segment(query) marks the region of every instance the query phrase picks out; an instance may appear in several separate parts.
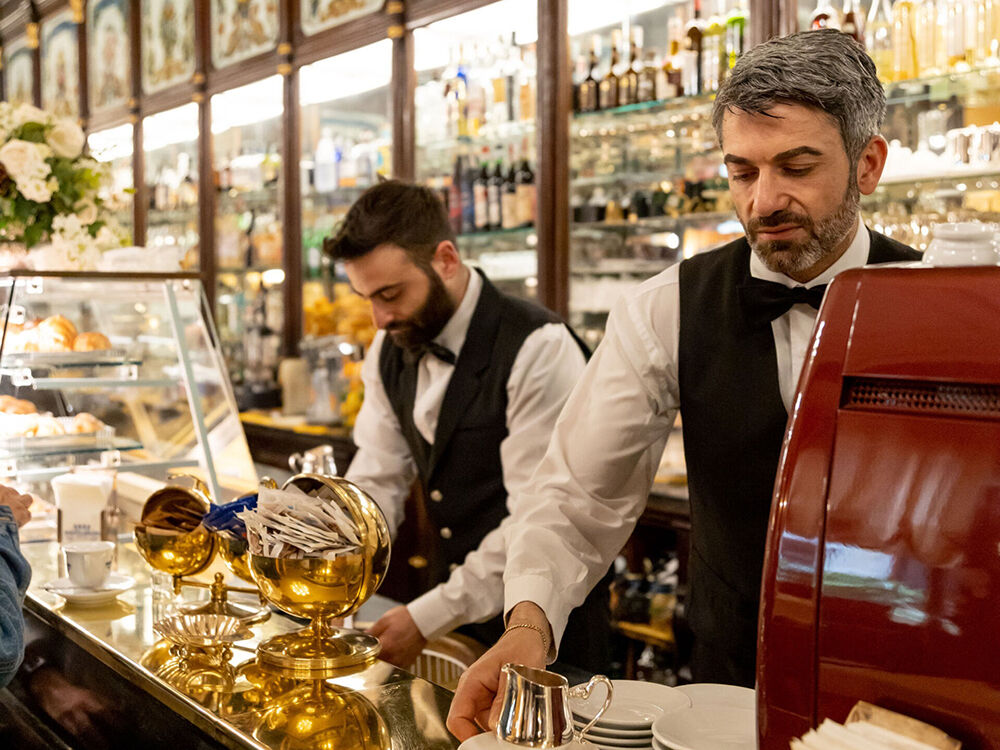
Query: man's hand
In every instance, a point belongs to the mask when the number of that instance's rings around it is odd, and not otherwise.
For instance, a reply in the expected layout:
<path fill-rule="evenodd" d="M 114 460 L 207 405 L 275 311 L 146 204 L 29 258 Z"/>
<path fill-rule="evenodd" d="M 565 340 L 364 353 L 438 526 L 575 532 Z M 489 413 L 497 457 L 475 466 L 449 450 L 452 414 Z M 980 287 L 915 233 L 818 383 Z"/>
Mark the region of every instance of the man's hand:
<path fill-rule="evenodd" d="M 51 667 L 41 667 L 31 678 L 29 689 L 45 713 L 53 719 L 71 735 L 80 740 L 85 746 L 96 747 L 108 747 L 108 739 L 105 735 L 105 730 L 113 725 L 113 713 L 95 693 L 70 683 L 58 672 Z"/>
<path fill-rule="evenodd" d="M 461 742 L 485 730 L 493 730 L 498 722 L 503 685 L 501 684 L 502 668 L 505 664 L 512 663 L 543 669 L 547 663 L 547 646 L 538 632 L 529 628 L 517 628 L 505 632 L 498 642 L 469 668 L 462 676 L 452 703 L 447 722 L 448 728 Z M 520 623 L 529 623 L 542 629 L 546 633 L 550 632 L 549 625 L 541 609 L 529 602 L 521 602 L 511 612 L 507 627 Z"/>
<path fill-rule="evenodd" d="M 33 499 L 28 495 L 22 494 L 10 487 L 4 485 L 0 485 L 0 506 L 8 506 L 12 511 L 15 520 L 18 526 L 22 527 L 30 520 L 31 516 L 29 509 Z"/>
<path fill-rule="evenodd" d="M 379 658 L 398 667 L 407 668 L 413 663 L 423 650 L 427 643 L 405 606 L 398 606 L 391 609 L 369 628 L 368 633 L 379 638 L 382 646 Z"/>

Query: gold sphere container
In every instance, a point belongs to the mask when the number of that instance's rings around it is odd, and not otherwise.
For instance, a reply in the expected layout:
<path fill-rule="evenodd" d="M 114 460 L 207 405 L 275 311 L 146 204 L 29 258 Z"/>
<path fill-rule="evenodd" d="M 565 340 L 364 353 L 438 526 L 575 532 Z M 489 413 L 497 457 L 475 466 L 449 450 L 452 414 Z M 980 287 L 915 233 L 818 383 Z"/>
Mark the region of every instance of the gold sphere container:
<path fill-rule="evenodd" d="M 273 704 L 262 712 L 253 736 L 264 745 L 285 750 L 390 750 L 391 740 L 385 721 L 371 702 L 361 694 L 344 687 L 316 680 L 303 684 L 276 698 Z"/>
<path fill-rule="evenodd" d="M 332 558 L 275 558 L 249 553 L 250 569 L 263 597 L 281 610 L 296 616 L 310 619 L 311 623 L 305 629 L 272 637 L 258 645 L 258 656 L 263 664 L 294 671 L 297 676 L 306 677 L 330 670 L 350 667 L 375 661 L 381 646 L 374 636 L 338 629 L 330 620 L 353 614 L 379 588 L 388 567 L 390 552 L 390 538 L 387 524 L 378 506 L 363 490 L 343 478 L 306 474 L 291 477 L 283 488 L 294 486 L 321 502 L 336 503 L 356 524 L 360 543 L 357 547 L 344 551 Z"/>

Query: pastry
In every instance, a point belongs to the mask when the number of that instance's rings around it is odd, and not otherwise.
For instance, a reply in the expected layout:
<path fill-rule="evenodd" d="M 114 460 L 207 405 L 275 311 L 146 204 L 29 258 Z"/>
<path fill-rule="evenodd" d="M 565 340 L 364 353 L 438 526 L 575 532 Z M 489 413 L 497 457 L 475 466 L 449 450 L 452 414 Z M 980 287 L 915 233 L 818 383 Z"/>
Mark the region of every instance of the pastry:
<path fill-rule="evenodd" d="M 77 352 L 99 351 L 111 349 L 111 342 L 104 334 L 97 332 L 84 332 L 77 335 L 73 343 L 73 350 Z"/>
<path fill-rule="evenodd" d="M 98 432 L 105 427 L 104 423 L 93 415 L 87 412 L 83 412 L 75 415 L 71 429 L 72 433 L 81 434 L 94 433 Z"/>
<path fill-rule="evenodd" d="M 66 318 L 60 315 L 54 315 L 43 320 L 38 327 L 38 347 L 41 352 L 59 352 L 72 351 L 77 332 L 75 326 Z"/>
<path fill-rule="evenodd" d="M 0 413 L 23 415 L 36 413 L 37 409 L 33 403 L 29 401 L 15 398 L 9 395 L 0 395 Z"/>
<path fill-rule="evenodd" d="M 38 419 L 32 430 L 25 434 L 36 437 L 47 437 L 65 435 L 66 431 L 62 424 L 54 417 L 50 415 L 41 415 Z"/>

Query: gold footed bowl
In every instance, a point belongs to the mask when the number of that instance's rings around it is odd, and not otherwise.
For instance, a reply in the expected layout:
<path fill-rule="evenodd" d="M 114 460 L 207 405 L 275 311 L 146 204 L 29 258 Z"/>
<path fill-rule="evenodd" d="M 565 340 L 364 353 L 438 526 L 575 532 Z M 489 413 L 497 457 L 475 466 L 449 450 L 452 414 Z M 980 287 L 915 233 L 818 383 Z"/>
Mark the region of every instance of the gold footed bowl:
<path fill-rule="evenodd" d="M 322 502 L 334 502 L 356 523 L 360 542 L 357 548 L 345 551 L 332 558 L 275 558 L 249 553 L 249 569 L 263 597 L 284 612 L 311 620 L 310 625 L 301 630 L 272 637 L 258 645 L 258 656 L 262 664 L 290 671 L 299 677 L 307 678 L 334 670 L 355 667 L 373 662 L 380 652 L 380 643 L 372 636 L 338 628 L 330 621 L 352 614 L 374 594 L 383 579 L 389 563 L 390 541 L 388 527 L 380 510 L 371 498 L 355 485 L 342 478 L 303 474 L 291 478 L 284 487 L 295 486 Z"/>

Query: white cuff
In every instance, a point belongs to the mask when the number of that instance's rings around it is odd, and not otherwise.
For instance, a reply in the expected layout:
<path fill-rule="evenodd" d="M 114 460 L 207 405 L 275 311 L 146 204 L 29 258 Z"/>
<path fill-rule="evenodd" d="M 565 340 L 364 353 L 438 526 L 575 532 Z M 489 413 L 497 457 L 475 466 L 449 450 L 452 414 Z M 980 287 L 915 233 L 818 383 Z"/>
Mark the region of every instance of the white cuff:
<path fill-rule="evenodd" d="M 444 584 L 440 584 L 406 605 L 408 612 L 424 638 L 429 641 L 439 637 L 466 623 L 465 619 L 450 613 L 443 589 Z"/>
<path fill-rule="evenodd" d="M 542 609 L 552 630 L 552 641 L 548 657 L 549 663 L 555 660 L 558 653 L 558 647 L 564 632 L 570 612 L 549 579 L 536 575 L 522 575 L 505 581 L 505 594 L 504 623 L 508 620 L 510 610 L 520 602 L 530 601 Z"/>

